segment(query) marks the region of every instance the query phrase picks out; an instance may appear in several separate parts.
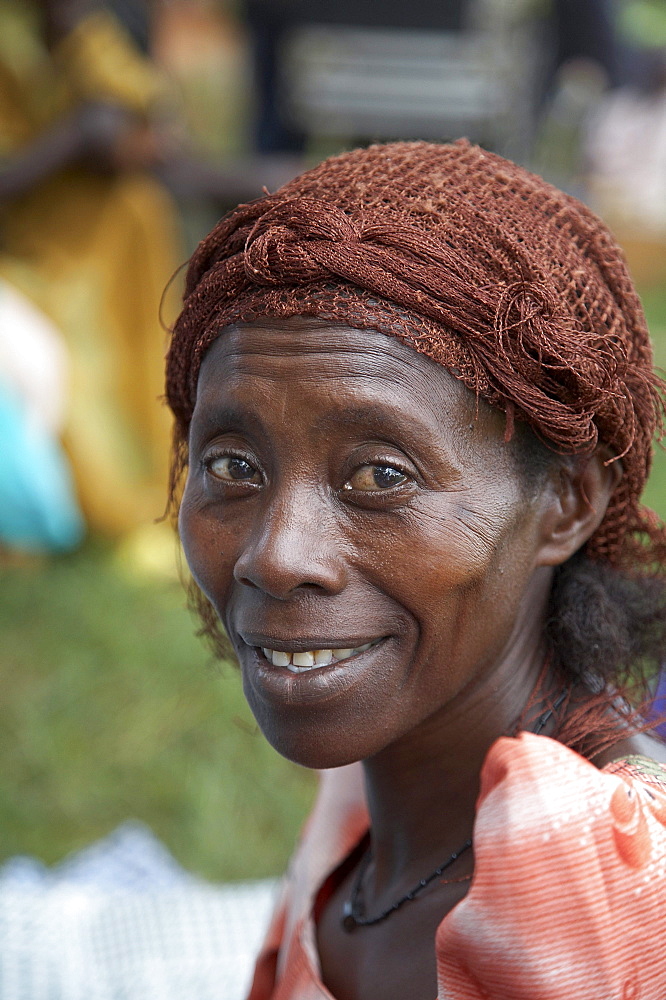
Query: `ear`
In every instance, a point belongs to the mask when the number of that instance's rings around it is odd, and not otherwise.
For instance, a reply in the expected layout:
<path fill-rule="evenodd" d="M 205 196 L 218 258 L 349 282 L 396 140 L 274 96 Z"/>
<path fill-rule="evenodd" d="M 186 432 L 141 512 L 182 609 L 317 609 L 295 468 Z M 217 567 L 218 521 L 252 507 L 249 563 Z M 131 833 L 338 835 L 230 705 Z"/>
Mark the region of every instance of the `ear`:
<path fill-rule="evenodd" d="M 590 456 L 577 456 L 554 463 L 549 483 L 544 490 L 545 508 L 541 524 L 542 532 L 542 545 L 539 552 L 538 565 L 553 566 L 562 564 L 584 545 L 600 524 L 605 514 L 609 501 L 622 476 L 621 460 L 611 461 L 613 455 L 605 445 L 599 445 Z"/>

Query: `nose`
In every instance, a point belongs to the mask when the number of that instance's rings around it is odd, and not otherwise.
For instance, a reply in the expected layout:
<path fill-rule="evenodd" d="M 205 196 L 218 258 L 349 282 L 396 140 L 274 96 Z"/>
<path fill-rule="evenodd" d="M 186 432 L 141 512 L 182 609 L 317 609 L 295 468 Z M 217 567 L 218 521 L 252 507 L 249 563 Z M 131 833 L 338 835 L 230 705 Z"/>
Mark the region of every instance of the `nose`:
<path fill-rule="evenodd" d="M 330 595 L 340 593 L 347 583 L 347 566 L 342 543 L 330 513 L 324 510 L 325 504 L 317 501 L 314 491 L 303 488 L 298 495 L 276 499 L 249 535 L 235 564 L 234 576 L 237 581 L 247 586 L 257 588 L 278 599 L 286 600 L 299 591 L 315 590 Z"/>

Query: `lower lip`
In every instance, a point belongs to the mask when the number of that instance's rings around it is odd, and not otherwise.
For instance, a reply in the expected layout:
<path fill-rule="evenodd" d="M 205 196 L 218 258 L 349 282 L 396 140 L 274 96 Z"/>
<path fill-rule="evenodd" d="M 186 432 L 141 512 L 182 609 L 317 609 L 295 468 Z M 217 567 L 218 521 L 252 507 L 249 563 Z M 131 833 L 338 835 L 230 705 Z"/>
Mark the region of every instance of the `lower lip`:
<path fill-rule="evenodd" d="M 301 704 L 323 701 L 345 694 L 361 680 L 366 671 L 374 666 L 384 655 L 387 643 L 387 639 L 382 639 L 365 651 L 327 665 L 317 666 L 295 673 L 285 667 L 275 666 L 266 659 L 260 649 L 245 645 L 240 658 L 247 682 L 264 700 L 290 704 L 297 702 Z"/>

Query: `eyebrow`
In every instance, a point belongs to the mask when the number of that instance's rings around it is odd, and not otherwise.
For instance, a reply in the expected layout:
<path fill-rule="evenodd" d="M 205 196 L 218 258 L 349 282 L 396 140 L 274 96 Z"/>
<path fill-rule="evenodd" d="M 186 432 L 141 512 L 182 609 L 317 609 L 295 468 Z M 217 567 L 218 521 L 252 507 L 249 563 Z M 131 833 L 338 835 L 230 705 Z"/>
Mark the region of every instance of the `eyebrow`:
<path fill-rule="evenodd" d="M 261 424 L 252 414 L 242 413 L 234 406 L 224 406 L 206 405 L 205 408 L 195 408 L 190 427 L 190 434 L 195 429 L 197 438 L 218 430 L 242 430 L 248 427 L 261 429 Z"/>
<path fill-rule="evenodd" d="M 367 403 L 347 405 L 338 413 L 315 415 L 324 427 L 328 425 L 357 425 L 370 424 L 380 426 L 386 424 L 388 411 L 382 404 L 369 399 Z M 202 408 L 194 414 L 192 422 L 203 428 L 238 426 L 242 424 L 260 424 L 253 413 L 240 409 L 237 405 L 229 406 L 213 404 Z M 415 429 L 422 426 L 421 422 L 399 413 L 397 421 L 393 418 L 393 423 L 411 426 Z"/>

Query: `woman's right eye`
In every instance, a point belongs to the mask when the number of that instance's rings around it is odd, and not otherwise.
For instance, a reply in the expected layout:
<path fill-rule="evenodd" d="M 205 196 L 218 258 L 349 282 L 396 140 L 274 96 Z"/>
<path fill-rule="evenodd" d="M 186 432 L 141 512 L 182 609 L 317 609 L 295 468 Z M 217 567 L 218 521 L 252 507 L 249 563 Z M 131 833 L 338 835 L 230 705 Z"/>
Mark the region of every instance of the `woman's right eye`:
<path fill-rule="evenodd" d="M 224 482 L 245 483 L 253 485 L 258 485 L 262 482 L 260 473 L 250 462 L 238 456 L 230 455 L 221 455 L 213 457 L 206 462 L 207 471 L 215 478 Z"/>

